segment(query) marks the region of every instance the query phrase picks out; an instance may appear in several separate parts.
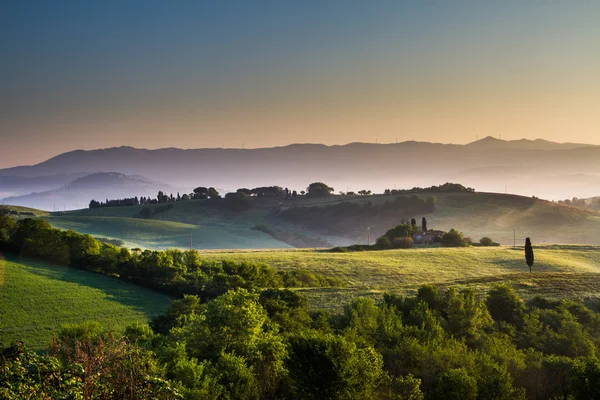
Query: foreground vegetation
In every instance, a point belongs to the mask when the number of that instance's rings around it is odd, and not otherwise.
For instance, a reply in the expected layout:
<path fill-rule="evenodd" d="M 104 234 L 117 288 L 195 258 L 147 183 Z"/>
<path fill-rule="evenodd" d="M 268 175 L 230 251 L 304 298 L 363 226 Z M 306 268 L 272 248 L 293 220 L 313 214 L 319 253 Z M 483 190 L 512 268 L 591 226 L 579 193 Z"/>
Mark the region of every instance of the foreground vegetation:
<path fill-rule="evenodd" d="M 34 350 L 41 350 L 47 347 L 48 341 L 52 334 L 58 332 L 64 324 L 81 323 L 90 320 L 98 320 L 105 329 L 110 327 L 117 332 L 121 332 L 128 325 L 135 323 L 144 323 L 166 311 L 171 300 L 169 297 L 142 288 L 138 286 L 88 272 L 32 260 L 19 259 L 8 255 L 6 259 L 0 258 L 0 342 L 8 344 L 16 340 L 21 340 Z"/>
<path fill-rule="evenodd" d="M 10 399 L 32 398 L 135 399 L 333 399 L 472 400 L 553 399 L 589 400 L 600 396 L 600 315 L 578 302 L 566 301 L 552 302 L 539 297 L 526 304 L 507 286 L 495 286 L 486 297 L 479 297 L 471 290 L 441 290 L 425 284 L 414 296 L 404 297 L 387 293 L 379 304 L 370 299 L 358 299 L 347 305 L 341 314 L 311 312 L 302 296 L 288 290 L 250 291 L 235 289 L 207 302 L 190 295 L 173 302 L 167 314 L 154 320 L 151 326 L 137 325 L 129 327 L 122 336 L 102 332 L 96 324 L 66 327 L 53 341 L 47 356 L 36 356 L 17 344 L 0 350 L 0 397 Z"/>
<path fill-rule="evenodd" d="M 55 229 L 42 219 L 19 219 L 0 216 L 0 250 L 70 266 L 69 271 L 83 270 L 97 272 L 176 296 L 167 311 L 147 324 L 128 325 L 122 332 L 108 330 L 93 322 L 65 326 L 51 341 L 45 355 L 34 354 L 18 341 L 0 349 L 0 398 L 23 399 L 77 398 L 82 399 L 371 399 L 428 400 L 591 399 L 600 397 L 600 315 L 596 301 L 600 272 L 600 252 L 593 246 L 537 246 L 533 274 L 524 266 L 523 248 L 491 247 L 417 247 L 410 249 L 339 253 L 322 250 L 219 252 L 129 250 L 98 241 L 88 235 Z M 527 293 L 526 303 L 511 286 Z M 29 301 L 32 293 L 19 293 Z M 318 309 L 336 303 L 328 310 Z"/>

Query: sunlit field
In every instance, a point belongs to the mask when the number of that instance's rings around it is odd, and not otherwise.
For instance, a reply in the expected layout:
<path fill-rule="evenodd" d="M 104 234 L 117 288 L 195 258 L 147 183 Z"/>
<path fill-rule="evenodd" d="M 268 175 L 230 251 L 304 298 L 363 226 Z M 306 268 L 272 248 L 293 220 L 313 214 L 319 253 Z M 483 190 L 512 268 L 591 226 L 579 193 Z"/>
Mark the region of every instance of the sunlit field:
<path fill-rule="evenodd" d="M 308 296 L 314 308 L 338 308 L 352 298 L 359 296 L 380 297 L 383 292 L 413 293 L 420 285 L 427 283 L 443 286 L 468 287 L 484 292 L 494 284 L 503 282 L 514 286 L 521 296 L 528 298 L 539 295 L 551 298 L 581 298 L 585 300 L 592 300 L 600 295 L 600 246 L 548 245 L 535 247 L 536 260 L 531 274 L 524 260 L 523 248 L 505 247 L 485 247 L 451 248 L 435 247 L 362 252 L 334 253 L 322 250 L 244 251 L 209 251 L 201 253 L 201 257 L 207 259 L 228 259 L 240 261 L 262 262 L 277 268 L 305 268 L 317 273 L 338 278 L 348 284 L 343 288 L 302 289 Z"/>
<path fill-rule="evenodd" d="M 171 301 L 168 297 L 116 279 L 67 267 L 54 265 L 41 262 L 8 257 L 0 259 L 0 341 L 6 345 L 15 340 L 23 340 L 31 349 L 44 349 L 53 332 L 58 332 L 64 324 L 78 323 L 86 321 L 97 321 L 102 323 L 104 327 L 119 330 L 130 324 L 137 322 L 147 322 L 151 317 L 164 313 Z"/>

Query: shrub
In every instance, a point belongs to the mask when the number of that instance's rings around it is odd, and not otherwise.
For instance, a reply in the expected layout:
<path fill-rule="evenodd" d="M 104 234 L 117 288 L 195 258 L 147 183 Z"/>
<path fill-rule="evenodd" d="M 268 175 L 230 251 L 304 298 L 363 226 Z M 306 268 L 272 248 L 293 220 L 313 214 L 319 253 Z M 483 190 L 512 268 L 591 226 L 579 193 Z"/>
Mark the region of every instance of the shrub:
<path fill-rule="evenodd" d="M 442 236 L 441 242 L 444 246 L 453 247 L 465 247 L 469 245 L 469 241 L 465 238 L 463 233 L 452 228 L 451 230 Z"/>
<path fill-rule="evenodd" d="M 375 247 L 375 248 L 380 249 L 388 249 L 392 247 L 392 244 L 390 240 L 386 235 L 380 237 L 376 240 Z"/>
<path fill-rule="evenodd" d="M 483 246 L 493 246 L 497 245 L 491 238 L 487 237 L 484 237 L 480 239 L 479 243 Z"/>
<path fill-rule="evenodd" d="M 496 285 L 488 294 L 486 302 L 486 305 L 493 319 L 498 322 L 504 322 L 512 324 L 520 324 L 525 308 L 523 303 L 514 290 L 514 289 L 506 285 Z"/>
<path fill-rule="evenodd" d="M 409 248 L 413 247 L 413 239 L 409 237 L 396 237 L 392 242 L 392 246 L 395 248 Z"/>
<path fill-rule="evenodd" d="M 389 230 L 384 234 L 392 241 L 398 237 L 409 237 L 415 233 L 416 233 L 416 228 L 413 226 L 405 224 L 401 224 Z"/>

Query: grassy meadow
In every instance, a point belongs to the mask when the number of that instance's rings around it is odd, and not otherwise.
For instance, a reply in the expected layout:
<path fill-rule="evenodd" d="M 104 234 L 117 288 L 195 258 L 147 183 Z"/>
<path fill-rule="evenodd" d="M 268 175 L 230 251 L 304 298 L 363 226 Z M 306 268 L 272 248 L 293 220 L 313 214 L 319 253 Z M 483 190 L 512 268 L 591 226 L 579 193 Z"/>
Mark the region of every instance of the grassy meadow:
<path fill-rule="evenodd" d="M 17 259 L 12 257 L 0 258 L 0 342 L 6 345 L 15 340 L 22 340 L 31 348 L 37 350 L 44 349 L 53 332 L 57 332 L 65 324 L 78 323 L 92 320 L 101 322 L 104 326 L 119 330 L 130 324 L 137 322 L 146 322 L 150 318 L 165 312 L 170 302 L 168 297 L 119 280 L 67 267 L 48 264 L 37 261 Z"/>
<path fill-rule="evenodd" d="M 189 249 L 191 236 L 193 248 L 230 248 L 238 249 L 253 248 L 286 248 L 291 246 L 274 239 L 265 233 L 253 230 L 248 227 L 244 228 L 207 222 L 199 225 L 178 222 L 113 216 L 81 216 L 66 214 L 67 215 L 45 217 L 53 226 L 63 229 L 69 229 L 99 237 L 122 240 L 125 246 L 132 248 L 136 247 L 162 250 L 169 248 L 178 248 Z"/>
<path fill-rule="evenodd" d="M 157 205 L 99 208 L 57 213 L 44 217 L 56 227 L 124 241 L 126 246 L 156 249 L 163 249 L 171 247 L 189 248 L 190 230 L 194 238 L 194 249 L 232 249 L 285 248 L 289 245 L 266 234 L 251 229 L 258 224 L 264 224 L 276 230 L 322 239 L 333 246 L 369 242 L 369 234 L 365 228 L 370 227 L 370 241 L 399 223 L 401 218 L 386 218 L 378 216 L 356 220 L 352 230 L 341 236 L 330 236 L 325 233 L 287 222 L 277 216 L 279 211 L 291 207 L 321 207 L 346 201 L 350 202 L 378 204 L 388 201 L 393 202 L 398 195 L 375 195 L 371 196 L 333 196 L 328 199 L 293 198 L 288 200 L 277 198 L 251 198 L 251 209 L 241 212 L 223 212 L 211 207 L 203 200 L 196 200 L 173 203 L 171 208 L 146 219 L 133 218 L 144 206 L 152 209 L 162 207 Z M 504 245 L 512 245 L 514 238 L 520 246 L 528 236 L 537 244 L 559 243 L 600 245 L 600 211 L 578 208 L 521 196 L 491 193 L 419 193 L 421 197 L 435 196 L 437 201 L 435 211 L 424 215 L 427 219 L 429 228 L 444 230 L 456 228 L 477 241 L 485 235 Z M 421 214 L 416 218 L 420 222 Z"/>
<path fill-rule="evenodd" d="M 347 284 L 342 288 L 325 288 L 301 289 L 307 295 L 313 307 L 337 309 L 353 297 L 362 296 L 379 298 L 383 292 L 412 293 L 421 285 L 426 283 L 449 287 L 471 287 L 480 292 L 484 292 L 496 283 L 504 282 L 510 284 L 525 298 L 541 295 L 551 298 L 580 298 L 591 301 L 600 296 L 600 246 L 548 245 L 535 247 L 536 261 L 531 274 L 525 264 L 523 249 L 508 247 L 479 247 L 457 248 L 429 247 L 395 250 L 337 253 L 322 250 L 218 251 L 201 252 L 201 257 L 207 259 L 227 259 L 242 261 L 262 262 L 277 268 L 305 268 L 324 275 L 339 278 Z"/>

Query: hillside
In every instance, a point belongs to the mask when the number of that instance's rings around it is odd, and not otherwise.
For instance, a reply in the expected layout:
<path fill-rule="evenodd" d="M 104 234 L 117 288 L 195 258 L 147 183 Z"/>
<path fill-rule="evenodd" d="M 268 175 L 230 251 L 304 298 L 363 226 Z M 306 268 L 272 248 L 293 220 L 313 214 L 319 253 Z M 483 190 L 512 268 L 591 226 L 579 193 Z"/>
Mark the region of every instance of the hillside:
<path fill-rule="evenodd" d="M 486 235 L 505 245 L 512 245 L 514 239 L 521 245 L 526 237 L 531 237 L 534 243 L 600 244 L 600 211 L 578 208 L 527 197 L 489 193 L 446 193 L 422 192 L 417 194 L 423 199 L 435 197 L 435 209 L 414 211 L 406 208 L 406 202 L 398 202 L 398 198 L 407 199 L 416 194 L 362 196 L 333 196 L 327 199 L 293 198 L 251 198 L 249 210 L 233 212 L 216 207 L 214 201 L 196 200 L 168 203 L 171 207 L 163 211 L 159 205 L 99 208 L 52 214 L 47 219 L 55 226 L 66 229 L 73 229 L 94 235 L 120 239 L 134 247 L 164 248 L 169 247 L 189 248 L 190 230 L 193 237 L 193 247 L 199 249 L 232 248 L 330 247 L 337 245 L 373 242 L 380 235 L 403 219 L 427 217 L 429 228 L 445 230 L 457 228 L 476 241 Z M 162 211 L 147 219 L 133 218 L 145 207 Z M 275 233 L 275 237 L 252 229 L 262 224 Z"/>
<path fill-rule="evenodd" d="M 182 248 L 186 249 L 192 247 L 196 249 L 236 249 L 259 248 L 285 248 L 290 246 L 261 232 L 229 225 L 223 226 L 218 224 L 204 223 L 198 225 L 167 221 L 120 217 L 84 216 L 72 216 L 68 215 L 44 217 L 54 226 L 63 229 L 70 229 L 97 237 L 121 240 L 125 246 L 132 248 L 136 247 L 153 249 Z"/>
<path fill-rule="evenodd" d="M 48 264 L 39 261 L 23 260 L 11 257 L 4 259 L 0 255 L 0 341 L 4 344 L 8 344 L 14 340 L 22 340 L 30 347 L 37 350 L 46 349 L 47 342 L 53 332 L 58 332 L 62 325 L 94 320 L 101 322 L 104 326 L 119 330 L 130 324 L 147 321 L 152 317 L 164 313 L 171 300 L 167 297 L 115 279 L 67 267 Z"/>
<path fill-rule="evenodd" d="M 78 178 L 58 188 L 14 197 L 8 197 L 2 200 L 6 203 L 52 211 L 59 209 L 77 209 L 86 208 L 92 199 L 103 201 L 108 198 L 117 198 L 149 196 L 155 197 L 159 190 L 172 193 L 175 189 L 167 184 L 151 181 L 141 176 L 127 176 L 120 173 L 109 172 L 105 173 L 95 173 Z"/>
<path fill-rule="evenodd" d="M 86 174 L 116 171 L 126 175 L 142 175 L 152 180 L 190 189 L 200 185 L 221 187 L 228 191 L 249 186 L 277 185 L 300 191 L 310 182 L 319 181 L 327 182 L 339 191 L 368 189 L 378 193 L 391 187 L 406 188 L 435 185 L 448 181 L 459 182 L 482 191 L 499 192 L 507 188 L 510 193 L 553 199 L 596 196 L 600 179 L 600 146 L 532 140 L 505 141 L 488 137 L 466 145 L 444 144 L 412 141 L 391 144 L 355 143 L 339 146 L 328 146 L 316 144 L 297 144 L 281 147 L 253 149 L 181 149 L 171 148 L 151 150 L 122 147 L 86 151 L 78 150 L 58 155 L 37 165 L 0 169 L 0 177 L 13 177 L 31 178 L 62 174 Z M 5 191 L 0 180 L 0 193 Z"/>
<path fill-rule="evenodd" d="M 339 279 L 347 283 L 347 287 L 299 289 L 307 295 L 313 307 L 328 308 L 338 310 L 351 299 L 360 296 L 379 298 L 387 291 L 412 295 L 421 284 L 434 284 L 443 287 L 469 287 L 484 293 L 496 283 L 505 283 L 513 286 L 522 297 L 528 299 L 538 295 L 551 299 L 578 298 L 595 302 L 600 298 L 600 247 L 547 245 L 535 247 L 536 262 L 531 274 L 524 262 L 523 248 L 512 249 L 512 247 L 430 248 L 343 253 L 313 250 L 255 251 L 204 251 L 201 256 L 206 259 L 227 259 L 239 261 L 262 262 L 278 268 L 306 268 L 314 272 Z"/>

